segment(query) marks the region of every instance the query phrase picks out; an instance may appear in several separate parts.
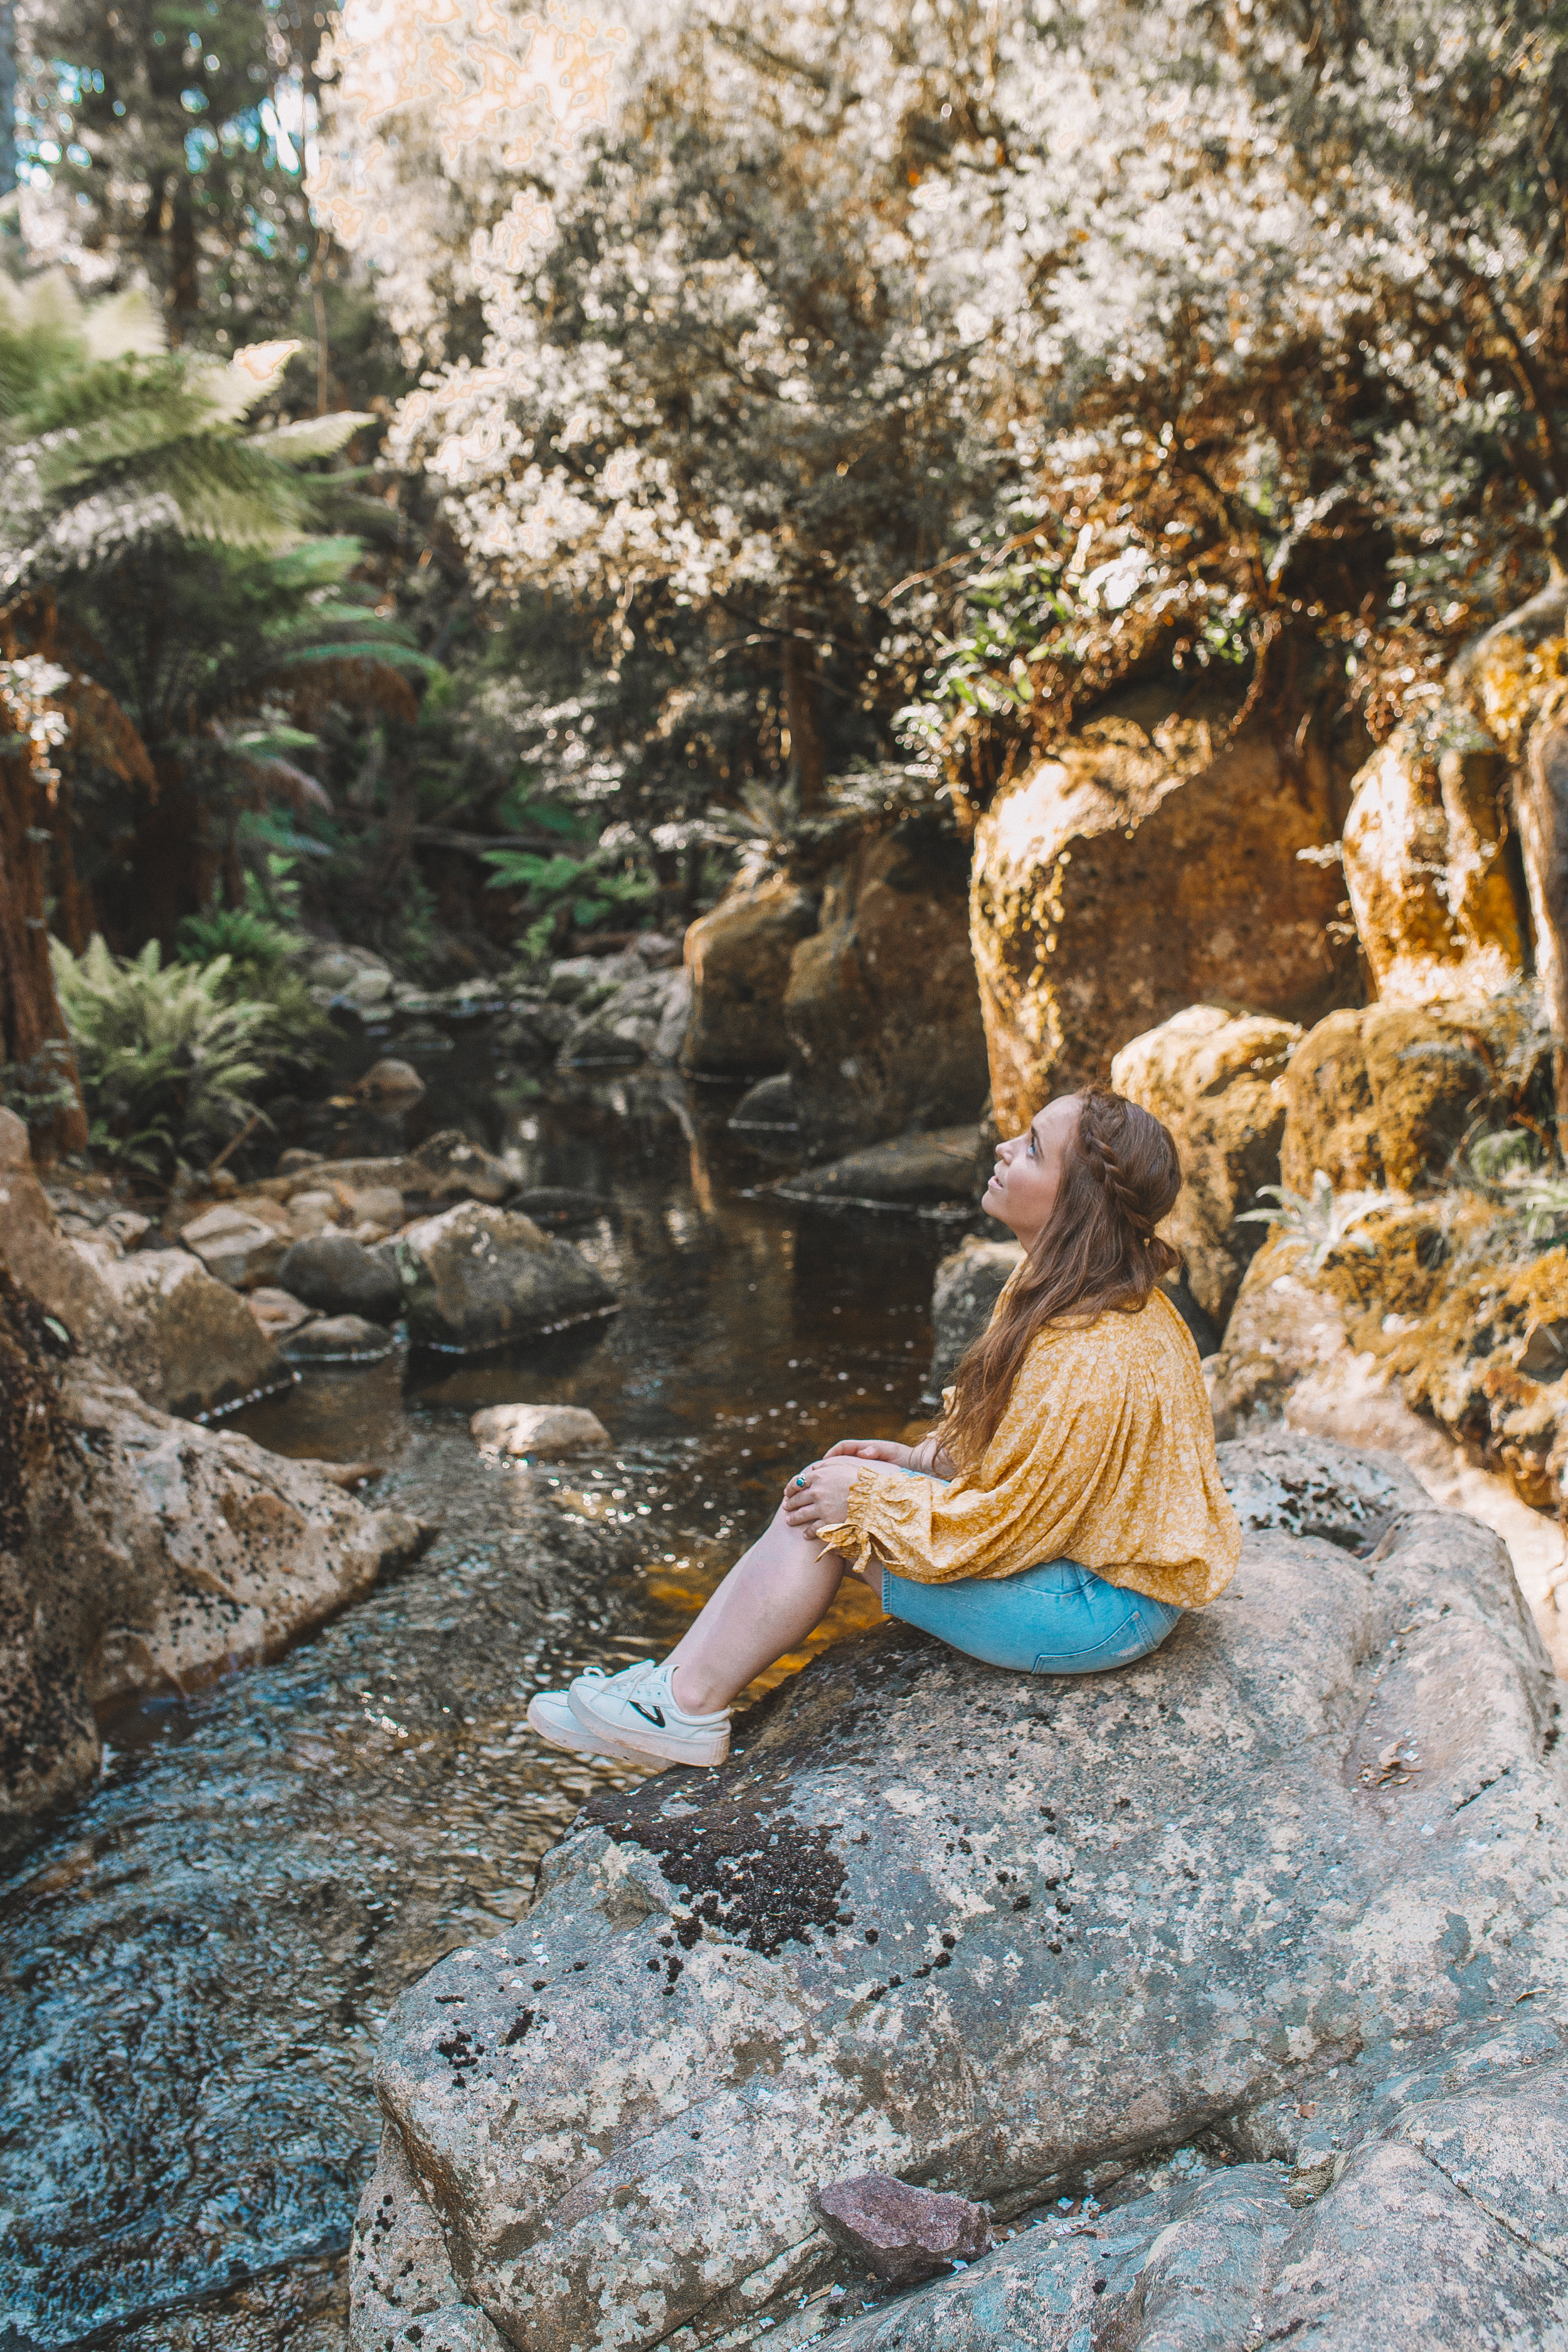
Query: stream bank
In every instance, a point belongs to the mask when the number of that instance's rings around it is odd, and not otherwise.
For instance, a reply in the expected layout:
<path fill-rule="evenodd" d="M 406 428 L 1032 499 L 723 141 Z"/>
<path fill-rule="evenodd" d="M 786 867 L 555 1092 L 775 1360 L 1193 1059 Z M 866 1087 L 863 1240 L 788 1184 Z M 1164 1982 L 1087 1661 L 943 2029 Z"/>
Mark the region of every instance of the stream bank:
<path fill-rule="evenodd" d="M 930 1221 L 816 1211 L 752 1189 L 774 1170 L 726 1128 L 735 1094 L 661 1074 L 529 1079 L 500 1101 L 483 1031 L 424 1059 L 428 1126 L 459 1125 L 516 1161 L 521 1180 L 594 1196 L 601 1206 L 572 1236 L 619 1293 L 620 1313 L 594 1330 L 500 1354 L 324 1369 L 230 1423 L 281 1453 L 385 1465 L 374 1499 L 441 1523 L 431 1549 L 288 1656 L 187 1699 L 135 1706 L 112 1720 L 101 1787 L 59 1822 L 0 1889 L 0 1985 L 8 2023 L 0 2172 L 7 2247 L 0 2345 L 323 2352 L 342 2343 L 342 2251 L 378 2136 L 369 2063 L 391 2001 L 447 1949 L 497 1935 L 527 1911 L 535 1864 L 606 1776 L 542 1750 L 521 1727 L 526 1692 L 595 1662 L 616 1665 L 668 1639 L 769 1513 L 787 1466 L 837 1433 L 895 1433 L 919 1407 L 932 1272 L 954 1229 Z M 479 1455 L 467 1424 L 480 1406 L 523 1400 L 586 1405 L 612 1432 L 614 1454 L 532 1475 Z"/>

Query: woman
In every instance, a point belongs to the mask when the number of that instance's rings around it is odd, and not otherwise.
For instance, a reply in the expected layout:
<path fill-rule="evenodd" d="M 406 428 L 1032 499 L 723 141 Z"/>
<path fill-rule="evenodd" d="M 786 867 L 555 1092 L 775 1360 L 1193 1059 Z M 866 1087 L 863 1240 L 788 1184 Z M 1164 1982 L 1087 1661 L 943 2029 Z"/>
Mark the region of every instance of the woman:
<path fill-rule="evenodd" d="M 1163 1643 L 1185 1610 L 1205 1606 L 1230 1581 L 1240 1552 L 1240 1528 L 1220 1486 L 1210 1412 L 1191 1334 L 1159 1284 L 1177 1255 L 1155 1233 L 1180 1191 L 1181 1169 L 1169 1130 L 1132 1102 L 1099 1088 L 1053 1100 L 1020 1136 L 1001 1143 L 984 1205 L 1023 1243 L 1026 1256 L 1001 1296 L 987 1330 L 962 1361 L 936 1431 L 915 1448 L 883 1440 L 843 1443 L 792 1478 L 773 1522 L 727 1577 L 668 1657 L 605 1676 L 595 1670 L 531 1701 L 528 1721 L 552 1745 L 651 1762 L 717 1765 L 728 1753 L 730 1705 L 750 1680 L 812 1632 L 851 1569 L 879 1592 L 885 1611 L 973 1656 L 1016 1672 L 1077 1675 L 1130 1664 Z"/>

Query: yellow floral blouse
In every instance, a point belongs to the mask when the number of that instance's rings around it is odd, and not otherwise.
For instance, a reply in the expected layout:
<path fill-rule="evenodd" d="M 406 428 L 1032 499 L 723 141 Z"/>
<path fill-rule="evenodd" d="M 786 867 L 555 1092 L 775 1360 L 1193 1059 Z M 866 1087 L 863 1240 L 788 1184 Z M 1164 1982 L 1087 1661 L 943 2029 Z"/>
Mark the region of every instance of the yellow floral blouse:
<path fill-rule="evenodd" d="M 1239 1525 L 1219 1482 L 1212 1415 L 1194 1340 L 1170 1299 L 1157 1289 L 1136 1315 L 1109 1311 L 1083 1328 L 1046 1329 L 1028 1347 L 1001 1421 L 978 1465 L 946 1484 L 868 1464 L 856 1477 L 843 1525 L 823 1532 L 825 1540 L 862 1565 L 868 1553 L 902 1577 L 921 1582 L 1005 1577 L 1051 1559 L 1069 1559 L 1110 1581 L 1184 1609 L 1212 1601 L 1234 1576 L 1242 1545 Z"/>

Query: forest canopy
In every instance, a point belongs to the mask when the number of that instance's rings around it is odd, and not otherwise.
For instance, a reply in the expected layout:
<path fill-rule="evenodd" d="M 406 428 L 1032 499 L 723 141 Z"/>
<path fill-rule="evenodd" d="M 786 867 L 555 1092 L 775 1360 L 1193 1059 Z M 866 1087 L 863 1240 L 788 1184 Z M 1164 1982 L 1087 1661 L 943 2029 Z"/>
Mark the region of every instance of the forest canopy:
<path fill-rule="evenodd" d="M 826 809 L 886 785 L 970 822 L 999 782 L 1130 677 L 1213 667 L 1248 707 L 1363 751 L 1436 702 L 1458 648 L 1562 572 L 1568 550 L 1568 19 L 1506 0 L 1090 0 L 1068 9 L 963 0 L 689 0 L 595 18 L 497 0 L 352 0 L 340 13 L 224 0 L 196 9 L 26 2 L 19 13 L 21 210 L 8 264 L 24 307 L 56 271 L 89 299 L 77 362 L 65 351 L 47 416 L 25 366 L 0 354 L 0 424 L 13 479 L 49 497 L 38 455 L 51 433 L 96 433 L 121 522 L 12 565 L 5 625 L 11 759 L 48 812 L 18 891 L 78 953 L 97 931 L 122 954 L 222 917 L 331 922 L 416 971 L 450 977 L 630 920 L 679 927 L 757 841 L 784 849 Z M 227 453 L 232 507 L 202 521 L 169 488 L 201 388 L 260 342 L 278 349 Z M 118 362 L 161 426 L 110 442 L 99 343 L 130 296 L 153 323 Z M 240 496 L 279 503 L 289 462 L 288 530 L 266 544 Z M 37 1057 L 48 1030 L 5 1014 L 8 1061 Z"/>

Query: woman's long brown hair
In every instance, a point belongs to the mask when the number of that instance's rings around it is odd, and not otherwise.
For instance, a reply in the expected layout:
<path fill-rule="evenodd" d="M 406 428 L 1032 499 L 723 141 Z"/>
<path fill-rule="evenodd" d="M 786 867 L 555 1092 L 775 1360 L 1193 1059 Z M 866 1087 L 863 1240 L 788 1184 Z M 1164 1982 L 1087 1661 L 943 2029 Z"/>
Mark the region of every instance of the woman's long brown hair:
<path fill-rule="evenodd" d="M 1134 1103 L 1105 1088 L 1092 1087 L 1082 1092 L 1079 1118 L 1065 1156 L 1060 1189 L 1049 1220 L 1010 1284 L 992 1324 L 963 1357 L 954 1378 L 952 1401 L 940 1425 L 940 1444 L 962 1468 L 976 1465 L 996 1430 L 1027 1348 L 1042 1328 L 1070 1318 L 1080 1325 L 1109 1310 L 1134 1313 L 1143 1307 L 1159 1280 L 1180 1263 L 1179 1254 L 1153 1230 L 1169 1213 L 1182 1186 L 1182 1171 L 1173 1139 L 1163 1123 Z"/>

